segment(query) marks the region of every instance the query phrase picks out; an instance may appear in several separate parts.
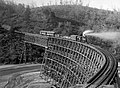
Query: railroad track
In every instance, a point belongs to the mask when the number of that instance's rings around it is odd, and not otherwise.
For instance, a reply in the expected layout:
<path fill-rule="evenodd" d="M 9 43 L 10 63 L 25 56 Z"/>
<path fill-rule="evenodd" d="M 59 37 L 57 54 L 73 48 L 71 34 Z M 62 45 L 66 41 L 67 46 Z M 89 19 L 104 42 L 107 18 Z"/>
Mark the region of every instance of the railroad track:
<path fill-rule="evenodd" d="M 109 53 L 106 51 L 98 47 L 94 46 L 96 48 L 102 52 L 106 58 L 106 63 L 102 69 L 101 70 L 99 74 L 96 74 L 96 76 L 90 80 L 92 82 L 88 83 L 89 85 L 85 88 L 89 87 L 89 86 L 94 84 L 95 86 L 96 84 L 96 88 L 101 85 L 107 85 L 112 83 L 116 75 L 118 70 L 117 69 L 118 66 L 117 61 L 113 56 L 111 53 Z"/>

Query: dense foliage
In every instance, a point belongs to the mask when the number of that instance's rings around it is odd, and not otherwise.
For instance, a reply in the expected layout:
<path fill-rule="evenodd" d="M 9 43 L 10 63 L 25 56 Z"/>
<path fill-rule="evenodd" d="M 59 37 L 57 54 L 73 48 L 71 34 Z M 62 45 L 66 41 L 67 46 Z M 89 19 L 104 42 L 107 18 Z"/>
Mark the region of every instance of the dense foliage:
<path fill-rule="evenodd" d="M 120 27 L 120 12 L 114 11 L 109 11 L 100 9 L 92 8 L 86 6 L 78 5 L 62 5 L 64 4 L 58 5 L 45 6 L 41 7 L 33 8 L 29 6 L 25 6 L 24 4 L 18 4 L 18 5 L 13 2 L 7 2 L 3 0 L 0 0 L 0 25 L 6 24 L 4 25 L 9 25 L 13 28 L 10 29 L 17 27 L 21 27 L 22 28 L 17 30 L 26 32 L 35 33 L 39 33 L 40 30 L 45 30 L 54 31 L 62 35 L 66 35 L 69 36 L 74 34 L 81 35 L 82 32 L 89 29 L 94 30 L 97 32 L 102 31 L 119 31 Z M 0 38 L 0 53 L 0 62 L 3 63 L 14 63 L 21 62 L 22 64 L 23 56 L 23 47 L 22 40 L 20 40 L 20 35 L 14 34 L 12 32 L 8 32 L 2 33 L 1 31 Z M 51 12 L 54 12 L 56 18 L 51 20 Z M 76 22 L 75 21 L 81 24 L 82 25 L 72 25 L 72 22 Z M 104 46 L 107 46 L 107 43 L 105 43 L 106 45 Z M 116 57 L 119 57 L 119 55 L 117 54 L 118 56 Z M 62 2 L 62 0 L 61 0 L 61 4 Z M 58 17 L 59 19 L 59 20 L 57 19 Z M 4 30 L 2 29 L 1 29 L 2 31 Z"/>

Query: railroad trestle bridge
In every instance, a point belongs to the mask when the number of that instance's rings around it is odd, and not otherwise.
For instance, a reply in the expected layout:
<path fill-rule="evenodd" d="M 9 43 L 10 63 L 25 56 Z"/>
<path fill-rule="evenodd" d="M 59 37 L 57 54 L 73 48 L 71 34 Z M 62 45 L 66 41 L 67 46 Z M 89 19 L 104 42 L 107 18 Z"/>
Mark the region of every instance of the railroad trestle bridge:
<path fill-rule="evenodd" d="M 95 87 L 99 87 L 101 85 L 112 85 L 116 83 L 116 79 L 118 75 L 117 68 L 118 65 L 116 59 L 108 52 L 98 47 L 84 43 L 75 41 L 74 40 L 57 37 L 53 37 L 43 36 L 38 34 L 22 33 L 24 34 L 24 38 L 25 44 L 31 44 L 44 47 L 45 49 L 43 64 L 43 69 L 44 67 L 43 74 L 45 75 L 49 78 L 53 79 L 57 85 L 61 88 L 66 88 L 77 85 L 78 84 L 85 84 L 85 88 L 86 88 L 92 85 L 95 85 Z"/>

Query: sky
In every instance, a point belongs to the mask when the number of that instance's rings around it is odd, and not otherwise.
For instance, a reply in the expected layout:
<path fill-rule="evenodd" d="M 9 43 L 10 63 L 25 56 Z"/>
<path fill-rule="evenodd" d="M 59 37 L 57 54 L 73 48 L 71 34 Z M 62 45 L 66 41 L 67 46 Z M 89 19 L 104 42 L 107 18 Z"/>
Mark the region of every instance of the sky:
<path fill-rule="evenodd" d="M 90 7 L 94 7 L 100 9 L 110 10 L 117 9 L 115 10 L 120 10 L 120 6 L 119 3 L 120 5 L 120 0 L 82 0 L 84 6 L 88 5 L 88 3 Z M 15 2 L 18 3 L 23 3 L 27 5 L 33 5 L 38 7 L 44 5 L 48 5 L 48 3 L 55 4 L 55 1 L 58 5 L 60 1 L 61 0 L 10 0 Z M 77 0 L 62 0 L 65 1 L 70 1 L 74 2 Z"/>

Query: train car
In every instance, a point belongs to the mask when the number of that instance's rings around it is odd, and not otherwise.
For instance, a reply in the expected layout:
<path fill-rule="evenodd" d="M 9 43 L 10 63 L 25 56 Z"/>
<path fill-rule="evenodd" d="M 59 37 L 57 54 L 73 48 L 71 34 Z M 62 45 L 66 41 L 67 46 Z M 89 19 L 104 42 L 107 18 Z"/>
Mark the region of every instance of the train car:
<path fill-rule="evenodd" d="M 77 36 L 79 35 L 72 35 L 69 37 L 73 40 L 77 40 Z"/>
<path fill-rule="evenodd" d="M 75 41 L 86 43 L 87 42 L 87 38 L 84 36 L 75 35 L 71 35 L 70 38 L 71 39 Z"/>
<path fill-rule="evenodd" d="M 40 35 L 47 35 L 47 32 L 45 31 L 40 31 Z"/>
<path fill-rule="evenodd" d="M 55 32 L 53 31 L 40 31 L 41 36 L 42 35 L 51 36 L 55 36 Z"/>

